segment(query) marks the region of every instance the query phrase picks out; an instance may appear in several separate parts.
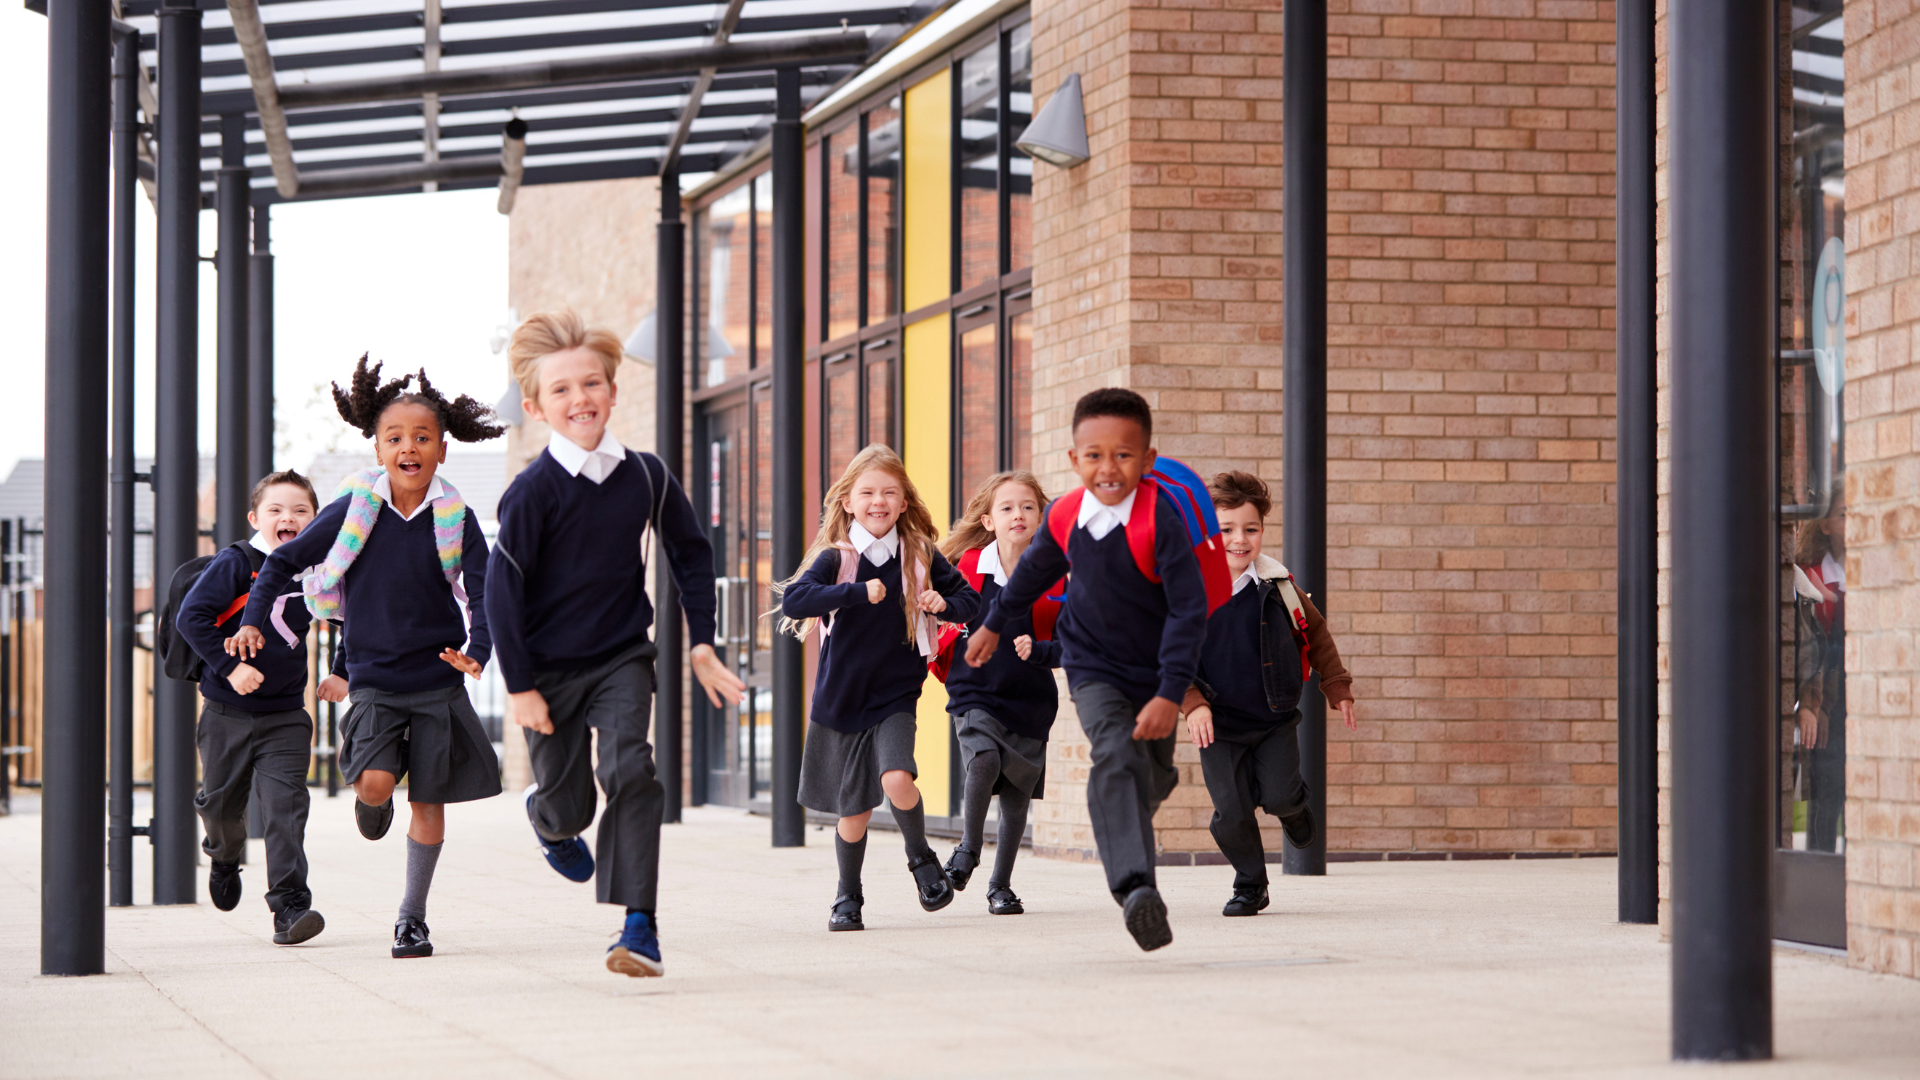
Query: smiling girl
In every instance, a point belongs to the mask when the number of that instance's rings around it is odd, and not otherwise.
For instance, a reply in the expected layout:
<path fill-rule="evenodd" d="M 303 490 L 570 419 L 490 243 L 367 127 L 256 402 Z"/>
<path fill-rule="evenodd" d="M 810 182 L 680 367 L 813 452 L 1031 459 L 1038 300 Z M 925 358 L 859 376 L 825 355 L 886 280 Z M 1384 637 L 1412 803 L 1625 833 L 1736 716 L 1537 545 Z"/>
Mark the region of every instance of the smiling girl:
<path fill-rule="evenodd" d="M 805 570 L 780 584 L 784 630 L 803 638 L 817 627 L 822 638 L 798 793 L 802 806 L 837 815 L 836 849 L 840 878 L 828 930 L 863 930 L 861 873 L 869 818 L 884 796 L 904 837 L 908 862 L 923 910 L 936 911 L 950 903 L 954 892 L 925 836 L 924 814 L 913 753 L 917 726 L 915 710 L 938 636 L 935 618 L 963 623 L 975 616 L 980 598 L 935 546 L 936 528 L 896 452 L 878 444 L 862 449 L 825 496 L 821 527 L 802 563 Z"/>
<path fill-rule="evenodd" d="M 444 838 L 444 804 L 488 798 L 501 792 L 497 758 L 461 683 L 462 674 L 478 679 L 491 650 L 482 600 L 489 552 L 477 518 L 452 487 L 434 475 L 445 459 L 448 436 L 469 443 L 502 434 L 487 408 L 465 395 L 450 402 L 419 373 L 381 384 L 379 363 L 369 368 L 364 356 L 356 367 L 350 392 L 333 389 L 343 419 L 374 441 L 379 468 L 348 475 L 337 497 L 302 534 L 277 548 L 262 567 L 235 638 L 241 650 L 258 649 L 274 599 L 302 568 L 313 567 L 303 586 L 313 617 L 343 620 L 350 707 L 341 729 L 340 767 L 355 789 L 357 824 L 369 840 L 384 837 L 393 817 L 392 791 L 406 777 L 410 807 L 407 877 L 391 954 L 397 958 L 430 956 L 433 950 L 425 920 L 425 901 Z"/>
<path fill-rule="evenodd" d="M 1027 612 L 1011 620 L 1004 631 L 1014 636 L 1014 649 L 1001 651 L 980 668 L 954 663 L 945 679 L 962 759 L 964 828 L 962 838 L 944 868 L 955 890 L 964 890 L 980 860 L 987 804 L 997 794 L 1000 808 L 995 862 L 987 893 L 990 914 L 1022 914 L 1025 908 L 1010 887 L 1011 872 L 1023 836 L 1031 800 L 1044 796 L 1046 743 L 1059 703 L 1052 668 L 1059 666 L 1060 648 L 1050 634 L 1060 603 L 1043 597 Z M 1040 528 L 1047 499 L 1037 479 L 1026 471 L 1009 471 L 988 478 L 969 503 L 940 549 L 982 595 L 982 613 L 999 593 Z"/>

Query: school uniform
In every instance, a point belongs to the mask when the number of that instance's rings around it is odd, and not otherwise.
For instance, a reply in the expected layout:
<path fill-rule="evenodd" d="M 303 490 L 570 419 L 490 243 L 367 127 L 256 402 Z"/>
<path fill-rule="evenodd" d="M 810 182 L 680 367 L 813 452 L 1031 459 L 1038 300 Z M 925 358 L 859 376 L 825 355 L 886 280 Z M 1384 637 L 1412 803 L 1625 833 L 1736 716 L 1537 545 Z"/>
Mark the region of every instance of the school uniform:
<path fill-rule="evenodd" d="M 484 665 L 491 654 L 484 605 L 487 545 L 477 517 L 468 507 L 461 530 L 460 576 L 464 586 L 471 628 L 443 569 L 430 507 L 448 493 L 437 477 L 414 512 L 404 516 L 392 506 L 390 481 L 383 472 L 371 485 L 382 505 L 342 581 L 342 617 L 349 709 L 341 724 L 339 758 L 342 774 L 350 783 L 368 768 L 407 778 L 409 802 L 436 804 L 480 800 L 500 793 L 498 760 L 467 695 L 462 672 L 439 658 L 442 650 L 455 649 Z M 323 563 L 336 543 L 354 497 L 345 495 L 325 507 L 306 530 L 274 551 L 263 566 L 241 620 L 245 626 L 266 627 L 275 602 L 300 570 Z"/>
<path fill-rule="evenodd" d="M 1211 616 L 1195 685 L 1197 695 L 1212 709 L 1214 741 L 1199 751 L 1203 777 L 1215 809 L 1209 830 L 1235 870 L 1235 891 L 1264 887 L 1268 880 L 1256 807 L 1284 820 L 1306 809 L 1311 792 L 1301 776 L 1297 731 L 1305 679 L 1293 622 L 1277 589 L 1287 572 L 1277 561 L 1263 555 L 1234 580 L 1232 598 Z M 1301 594 L 1310 659 L 1331 704 L 1351 699 L 1351 681 L 1318 610 Z"/>
<path fill-rule="evenodd" d="M 656 533 L 677 584 L 691 647 L 713 644 L 716 608 L 712 548 L 683 490 L 658 457 L 627 450 L 608 432 L 591 452 L 560 435 L 514 479 L 500 501 L 500 527 L 488 568 L 487 606 L 504 682 L 512 694 L 538 689 L 547 704 L 553 733 L 525 732 L 536 789 L 529 799 L 529 814 L 541 839 L 556 842 L 579 836 L 592 823 L 596 808 L 595 777 L 607 796 L 595 847 L 596 900 L 652 913 L 656 903 L 659 842 L 665 796 L 649 741 L 656 648 L 649 637 L 655 613 L 646 591 L 647 545 Z M 599 732 L 597 767 L 592 761 L 594 730 Z"/>
<path fill-rule="evenodd" d="M 304 705 L 309 674 L 306 638 L 311 620 L 298 592 L 274 598 L 281 617 L 266 635 L 265 645 L 250 660 L 226 654 L 223 643 L 242 625 L 231 608 L 235 600 L 248 597 L 253 584 L 252 564 L 246 552 L 230 545 L 214 557 L 181 602 L 177 621 L 181 635 L 205 664 L 200 686 L 204 702 L 195 737 L 202 764 L 202 784 L 193 801 L 206 831 L 202 846 L 210 860 L 232 864 L 244 859 L 247 836 L 246 813 L 250 795 L 259 794 L 270 883 L 264 899 L 273 912 L 312 907 L 303 835 L 311 803 L 306 783 L 312 743 L 312 720 Z M 262 684 L 250 694 L 239 694 L 226 679 L 243 661 L 261 672 Z M 248 543 L 262 553 L 270 552 L 263 535 L 255 534 Z"/>
<path fill-rule="evenodd" d="M 902 571 L 897 528 L 878 538 L 856 523 L 849 532 L 850 555 L 858 562 L 850 582 L 840 583 L 842 550 L 826 550 L 782 593 L 782 612 L 791 619 L 825 619 L 799 783 L 799 803 L 809 808 L 844 818 L 874 810 L 884 798 L 881 774 L 903 770 L 918 779 L 913 752 L 917 726 L 916 711 L 929 660 L 925 640 L 910 640 L 903 604 Z M 937 550 L 932 550 L 925 584 L 947 598 L 947 610 L 923 619 L 921 637 L 931 632 L 934 619 L 964 623 L 977 613 L 980 598 Z M 869 603 L 867 581 L 879 580 L 887 591 L 880 603 Z"/>
<path fill-rule="evenodd" d="M 1044 798 L 1046 744 L 1058 707 L 1058 692 L 1051 669 L 1060 666 L 1061 646 L 1057 640 L 1041 640 L 1035 633 L 1031 610 L 1010 618 L 1006 624 L 1009 642 L 977 670 L 963 662 L 967 641 L 1010 578 L 1001 564 L 997 543 L 980 548 L 976 570 L 980 578 L 981 615 L 971 621 L 965 634 L 953 645 L 954 658 L 945 683 L 962 759 L 962 775 L 969 775 L 974 759 L 983 753 L 997 753 L 1002 766 L 990 793 L 999 796 L 1010 790 L 1029 798 Z M 1034 637 L 1029 658 L 1020 659 L 1010 640 L 1023 635 Z"/>
<path fill-rule="evenodd" d="M 1090 495 L 1083 497 L 1069 540 L 1071 559 L 1047 528 L 1030 544 L 982 625 L 1004 636 L 1011 618 L 1026 611 L 1070 568 L 1073 576 L 1054 631 L 1078 717 L 1090 743 L 1088 800 L 1095 842 L 1117 902 L 1139 887 L 1155 885 L 1152 815 L 1178 782 L 1172 760 L 1174 738 L 1133 740 L 1137 712 L 1156 696 L 1180 704 L 1192 682 L 1205 633 L 1208 605 L 1204 582 L 1184 525 L 1171 501 L 1155 497 L 1155 561 L 1161 584 L 1149 583 L 1133 560 L 1124 526 L 1141 494 L 1139 489 L 1111 508 Z"/>

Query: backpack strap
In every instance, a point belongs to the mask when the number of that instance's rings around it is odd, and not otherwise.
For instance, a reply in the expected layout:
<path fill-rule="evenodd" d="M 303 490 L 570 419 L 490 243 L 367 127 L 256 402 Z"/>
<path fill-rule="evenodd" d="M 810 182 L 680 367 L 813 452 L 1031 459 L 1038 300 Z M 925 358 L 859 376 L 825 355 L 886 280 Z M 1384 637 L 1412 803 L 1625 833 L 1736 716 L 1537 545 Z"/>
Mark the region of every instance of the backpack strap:
<path fill-rule="evenodd" d="M 1137 567 L 1146 580 L 1154 584 L 1161 584 L 1155 552 L 1157 507 L 1160 494 L 1159 485 L 1152 478 L 1144 478 L 1136 489 L 1136 497 L 1128 520 L 1125 525 L 1127 542 Z"/>
<path fill-rule="evenodd" d="M 974 590 L 979 593 L 984 583 L 984 575 L 979 571 L 978 566 L 982 549 L 970 549 L 961 555 L 956 567 Z"/>
<path fill-rule="evenodd" d="M 248 559 L 251 571 L 249 580 L 256 580 L 267 556 L 248 541 L 238 541 L 229 546 L 241 549 Z M 250 592 L 244 592 L 224 609 L 215 619 L 216 627 L 222 626 L 229 620 L 244 610 L 250 598 Z"/>
<path fill-rule="evenodd" d="M 1303 682 L 1311 674 L 1310 649 L 1307 637 L 1308 624 L 1301 598 L 1294 580 L 1290 574 L 1277 580 L 1277 590 L 1293 624 L 1295 636 L 1299 642 Z"/>

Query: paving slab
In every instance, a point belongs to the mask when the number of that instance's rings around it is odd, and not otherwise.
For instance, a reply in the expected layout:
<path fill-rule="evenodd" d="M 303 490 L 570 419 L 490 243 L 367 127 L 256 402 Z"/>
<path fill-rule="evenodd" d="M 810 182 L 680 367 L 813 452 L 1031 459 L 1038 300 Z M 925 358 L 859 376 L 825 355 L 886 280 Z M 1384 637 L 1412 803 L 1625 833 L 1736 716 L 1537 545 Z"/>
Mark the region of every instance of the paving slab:
<path fill-rule="evenodd" d="M 600 962 L 622 916 L 545 867 L 516 798 L 453 806 L 428 914 L 437 952 L 430 960 L 394 961 L 387 955 L 404 862 L 404 808 L 390 837 L 372 844 L 359 837 L 348 796 L 315 799 L 308 844 L 316 902 L 329 927 L 304 947 L 273 947 L 257 841 L 238 910 L 221 914 L 209 904 L 107 911 L 107 975 L 80 979 L 38 976 L 39 820 L 30 798 L 0 824 L 0 1078 L 185 1077 L 333 1078 L 367 1072 L 414 1078 L 670 1076 L 1104 1078 L 1289 1074 L 1352 1077 L 1658 1076 L 1700 1067 L 1668 1064 L 1668 951 L 1655 929 L 1614 923 L 1615 867 L 1611 859 L 1335 864 L 1325 879 L 1275 877 L 1272 908 L 1256 919 L 1222 919 L 1232 871 L 1222 866 L 1162 869 L 1176 939 L 1166 950 L 1143 955 L 1125 934 L 1098 867 L 1022 856 L 1014 882 L 1030 913 L 1012 918 L 986 914 L 983 875 L 944 912 L 920 912 L 896 834 L 875 832 L 866 867 L 868 932 L 830 935 L 824 928 L 835 881 L 830 832 L 809 828 L 805 849 L 771 849 L 768 821 L 724 808 L 694 808 L 664 833 L 660 919 L 667 977 L 637 981 L 608 973 Z M 1776 1062 L 1714 1069 L 1768 1077 L 1920 1077 L 1920 982 L 1852 970 L 1830 956 L 1775 951 Z M 137 900 L 150 896 L 150 849 L 137 846 Z"/>

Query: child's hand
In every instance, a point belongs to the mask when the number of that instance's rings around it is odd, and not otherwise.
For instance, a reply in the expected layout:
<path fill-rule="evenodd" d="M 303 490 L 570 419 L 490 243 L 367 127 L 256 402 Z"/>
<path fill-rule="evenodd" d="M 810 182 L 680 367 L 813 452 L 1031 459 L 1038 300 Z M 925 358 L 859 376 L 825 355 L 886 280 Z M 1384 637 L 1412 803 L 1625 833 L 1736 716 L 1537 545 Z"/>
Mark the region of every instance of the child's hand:
<path fill-rule="evenodd" d="M 507 709 L 508 719 L 516 725 L 544 734 L 552 734 L 554 730 L 550 717 L 547 703 L 538 689 L 508 694 Z"/>
<path fill-rule="evenodd" d="M 1029 635 L 1021 635 L 1016 637 L 1013 644 L 1018 657 L 1022 660 L 1030 660 L 1033 646 L 1033 638 Z"/>
<path fill-rule="evenodd" d="M 886 597 L 886 589 L 883 583 L 877 579 L 870 579 L 867 583 L 868 599 L 870 604 L 878 604 Z"/>
<path fill-rule="evenodd" d="M 1168 699 L 1156 696 L 1137 714 L 1136 726 L 1132 737 L 1136 740 L 1151 740 L 1163 738 L 1173 733 L 1179 718 L 1178 706 Z"/>
<path fill-rule="evenodd" d="M 261 672 L 249 664 L 242 662 L 236 666 L 226 678 L 235 692 L 242 695 L 249 694 L 258 688 L 263 683 L 263 676 Z"/>
<path fill-rule="evenodd" d="M 1343 717 L 1346 729 L 1350 731 L 1357 731 L 1357 725 L 1354 702 L 1350 698 L 1339 703 L 1338 708 Z"/>
<path fill-rule="evenodd" d="M 1197 748 L 1204 748 L 1212 744 L 1214 740 L 1213 718 L 1210 707 L 1200 706 L 1187 713 L 1186 718 L 1191 739 Z"/>
<path fill-rule="evenodd" d="M 478 679 L 482 673 L 483 667 L 480 662 L 456 650 L 449 648 L 442 651 L 440 658 L 472 678 Z"/>
<path fill-rule="evenodd" d="M 316 688 L 316 696 L 318 700 L 325 702 L 341 702 L 347 699 L 349 688 L 347 680 L 338 675 L 330 674 L 323 678 Z"/>
<path fill-rule="evenodd" d="M 983 627 L 969 634 L 965 659 L 970 667 L 979 668 L 991 659 L 998 647 L 1000 635 Z"/>
<path fill-rule="evenodd" d="M 237 656 L 247 659 L 253 658 L 265 645 L 264 637 L 258 628 L 250 626 L 243 626 L 233 635 L 224 640 L 223 645 L 228 655 Z"/>
<path fill-rule="evenodd" d="M 711 704 L 716 707 L 737 704 L 742 700 L 746 688 L 744 682 L 720 660 L 711 645 L 702 644 L 694 647 L 690 652 L 690 661 L 693 674 L 702 686 Z"/>
<path fill-rule="evenodd" d="M 945 611 L 948 605 L 945 597 L 935 589 L 927 589 L 920 593 L 917 599 L 917 605 L 923 612 L 936 614 Z"/>

